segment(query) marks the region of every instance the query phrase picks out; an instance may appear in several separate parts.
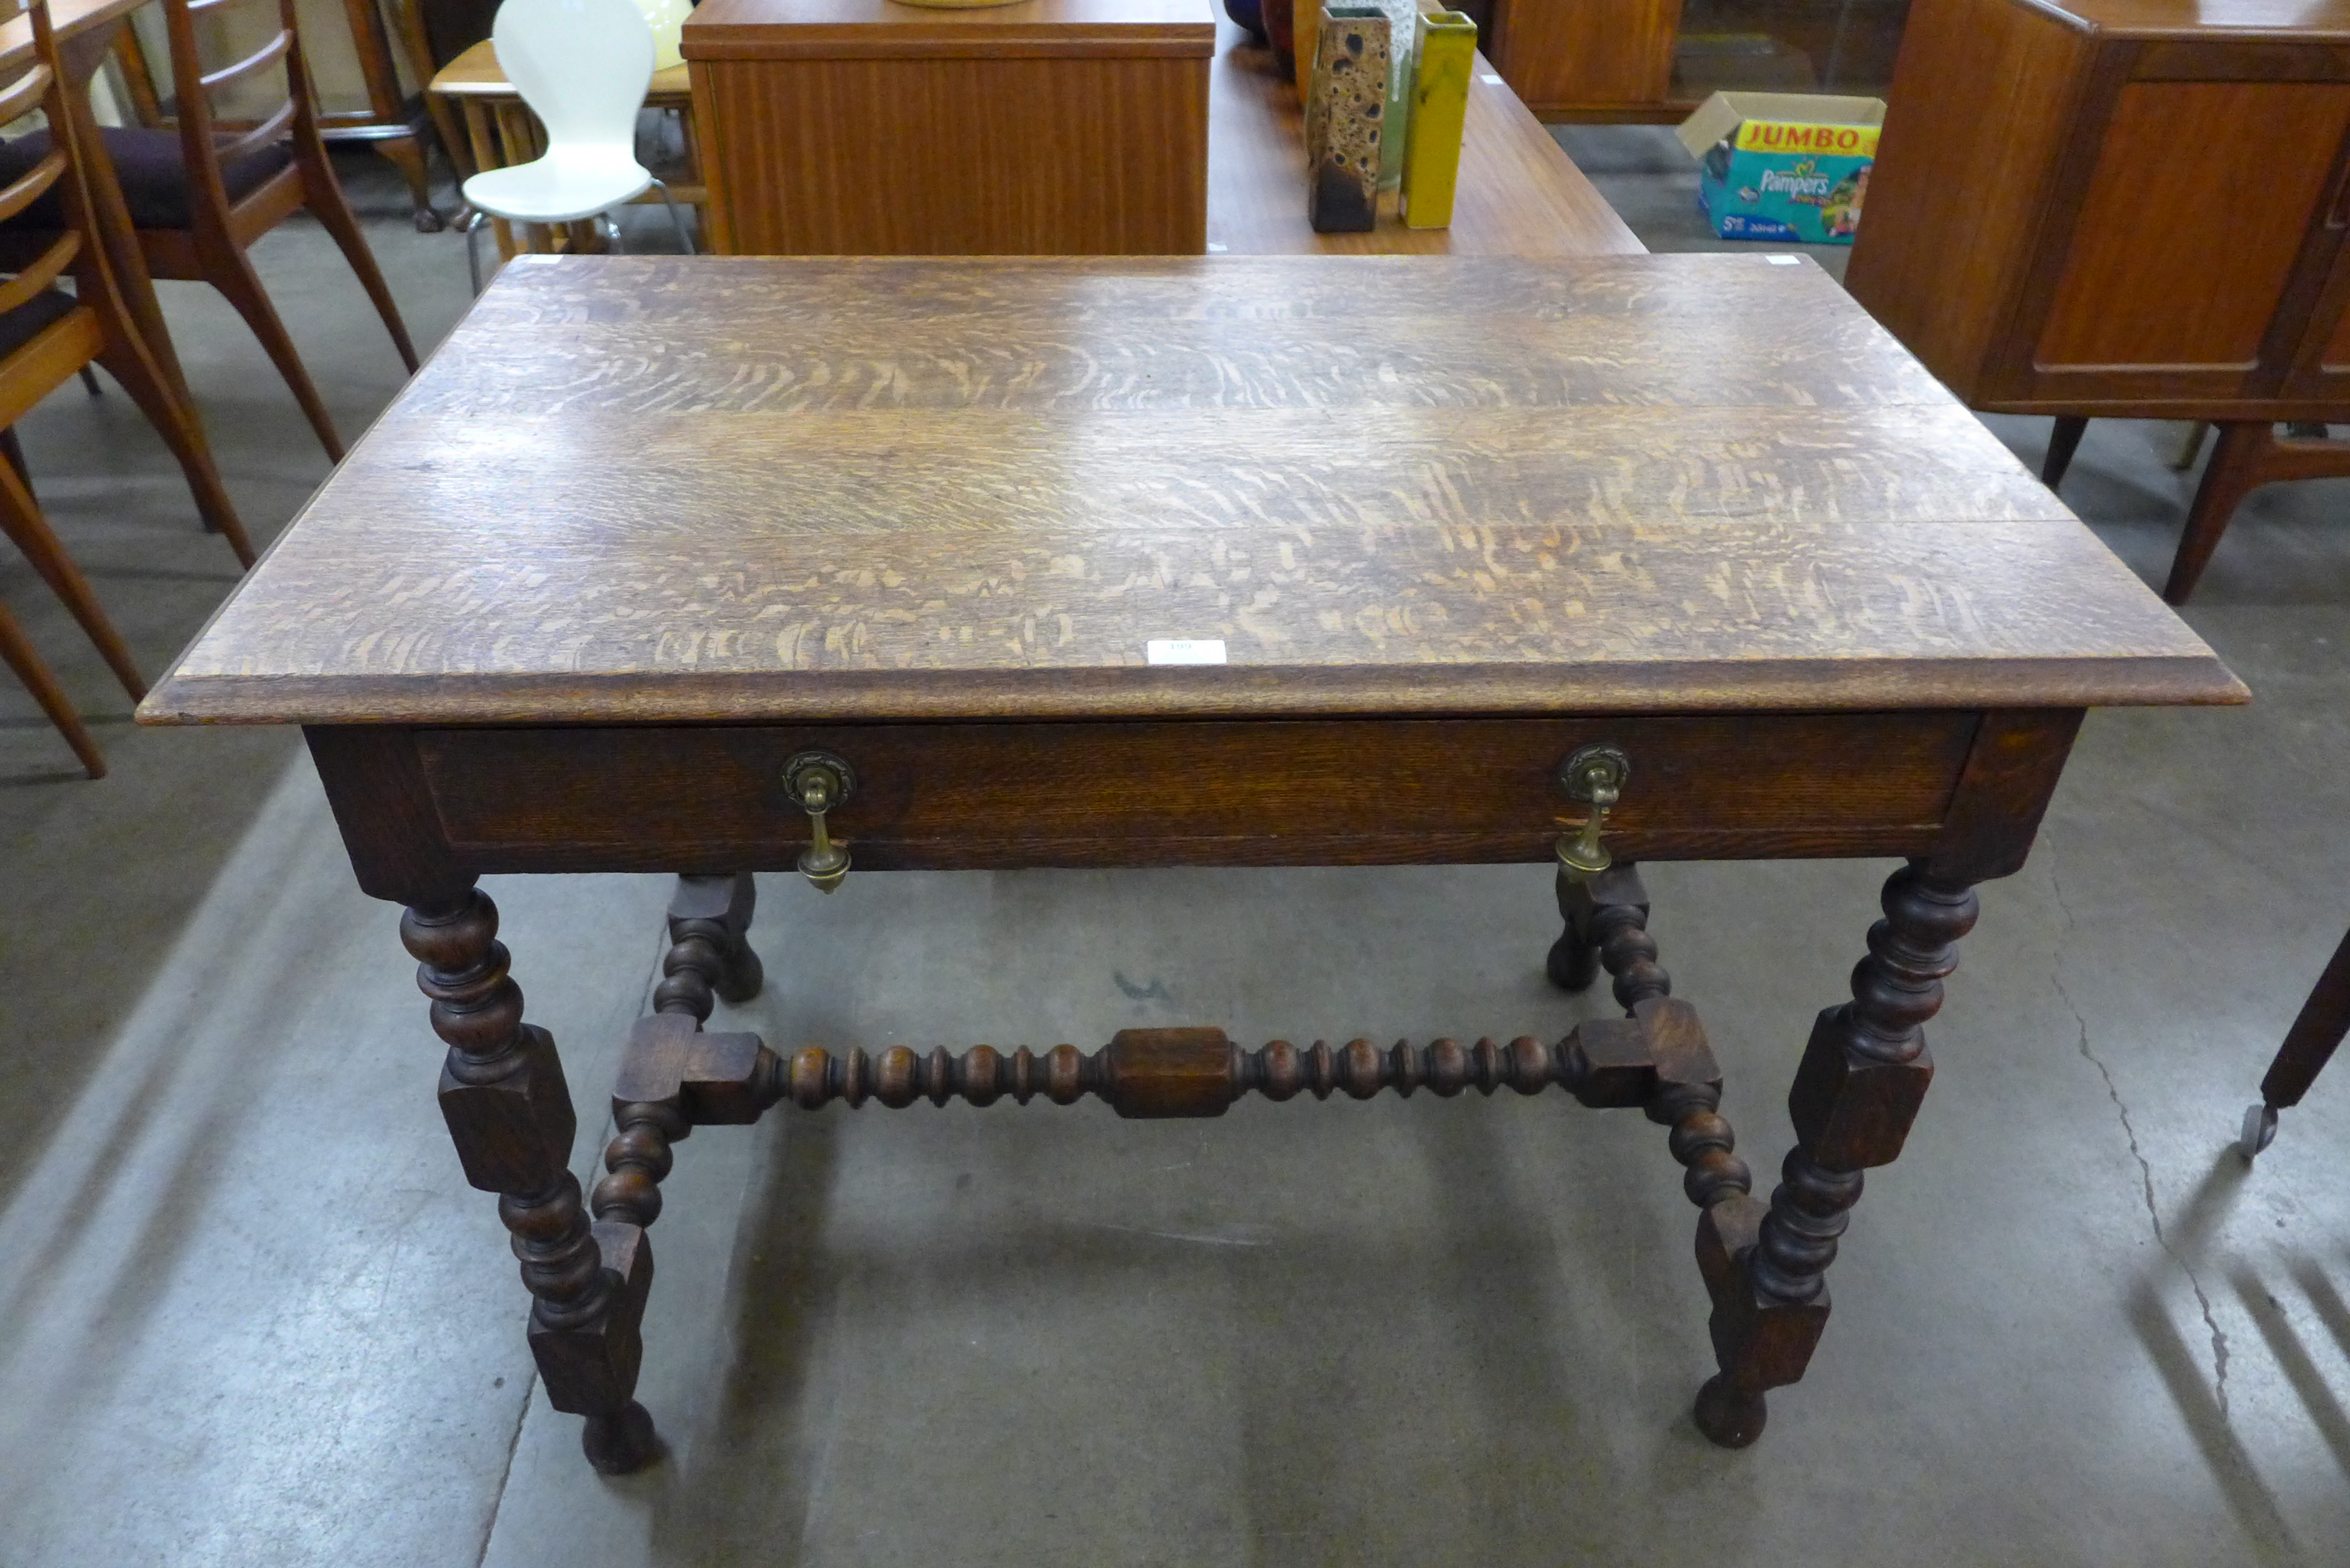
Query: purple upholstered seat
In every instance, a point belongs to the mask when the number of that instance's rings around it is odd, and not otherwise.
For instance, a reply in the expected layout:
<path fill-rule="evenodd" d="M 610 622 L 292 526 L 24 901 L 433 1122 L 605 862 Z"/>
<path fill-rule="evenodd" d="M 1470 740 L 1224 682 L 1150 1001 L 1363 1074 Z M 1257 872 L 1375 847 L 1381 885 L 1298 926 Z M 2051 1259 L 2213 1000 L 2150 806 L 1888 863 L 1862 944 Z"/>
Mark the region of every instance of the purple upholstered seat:
<path fill-rule="evenodd" d="M 191 226 L 189 192 L 179 130 L 107 127 L 101 132 L 134 226 L 142 229 L 184 229 Z M 261 147 L 224 168 L 224 180 L 231 202 L 241 200 L 289 163 L 292 154 L 282 143 Z M 0 146 L 0 186 L 14 181 L 36 164 L 49 151 L 49 133 L 44 130 Z M 62 213 L 54 187 L 9 223 L 13 226 L 47 230 L 62 226 Z"/>

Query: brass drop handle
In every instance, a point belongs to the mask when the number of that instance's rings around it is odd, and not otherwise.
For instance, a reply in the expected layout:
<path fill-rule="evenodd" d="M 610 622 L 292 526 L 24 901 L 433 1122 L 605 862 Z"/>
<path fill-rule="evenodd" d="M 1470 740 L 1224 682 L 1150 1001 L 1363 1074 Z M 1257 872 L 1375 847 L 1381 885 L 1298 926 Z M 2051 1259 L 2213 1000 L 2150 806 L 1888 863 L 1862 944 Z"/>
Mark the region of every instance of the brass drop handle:
<path fill-rule="evenodd" d="M 809 815 L 812 840 L 797 857 L 797 868 L 818 891 L 828 894 L 840 885 L 851 867 L 847 844 L 833 842 L 827 831 L 827 814 L 848 800 L 858 787 L 855 772 L 845 760 L 828 752 L 812 751 L 795 754 L 785 766 L 784 782 L 786 794 Z"/>
<path fill-rule="evenodd" d="M 1578 748 L 1559 769 L 1559 781 L 1570 798 L 1588 803 L 1591 810 L 1578 830 L 1559 836 L 1555 853 L 1564 873 L 1578 880 L 1586 880 L 1609 868 L 1614 857 L 1601 839 L 1609 814 L 1617 802 L 1630 770 L 1628 757 L 1621 748 L 1607 743 L 1593 743 Z"/>

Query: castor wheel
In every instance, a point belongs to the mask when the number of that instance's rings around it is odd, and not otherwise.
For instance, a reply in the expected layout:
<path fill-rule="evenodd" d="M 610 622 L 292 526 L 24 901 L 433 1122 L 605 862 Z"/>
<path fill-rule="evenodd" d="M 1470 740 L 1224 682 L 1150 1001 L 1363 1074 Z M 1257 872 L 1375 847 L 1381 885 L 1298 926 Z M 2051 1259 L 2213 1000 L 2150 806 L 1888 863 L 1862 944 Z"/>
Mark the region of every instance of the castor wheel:
<path fill-rule="evenodd" d="M 2243 1116 L 2237 1148 L 2249 1164 L 2273 1141 L 2278 1125 L 2277 1107 L 2264 1104 L 2250 1106 Z"/>

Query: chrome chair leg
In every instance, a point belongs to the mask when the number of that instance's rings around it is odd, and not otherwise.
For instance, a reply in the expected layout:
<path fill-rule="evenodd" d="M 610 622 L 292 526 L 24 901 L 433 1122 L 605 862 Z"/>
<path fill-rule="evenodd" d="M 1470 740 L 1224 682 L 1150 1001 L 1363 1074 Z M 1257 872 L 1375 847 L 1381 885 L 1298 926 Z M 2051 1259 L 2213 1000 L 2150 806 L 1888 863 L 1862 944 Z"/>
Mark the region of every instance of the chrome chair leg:
<path fill-rule="evenodd" d="M 484 286 L 476 237 L 487 220 L 478 210 L 463 229 L 473 296 L 478 299 Z"/>
<path fill-rule="evenodd" d="M 666 182 L 657 178 L 652 181 L 653 187 L 660 192 L 683 254 L 690 256 L 698 254 L 687 229 L 680 209 L 674 200 Z"/>

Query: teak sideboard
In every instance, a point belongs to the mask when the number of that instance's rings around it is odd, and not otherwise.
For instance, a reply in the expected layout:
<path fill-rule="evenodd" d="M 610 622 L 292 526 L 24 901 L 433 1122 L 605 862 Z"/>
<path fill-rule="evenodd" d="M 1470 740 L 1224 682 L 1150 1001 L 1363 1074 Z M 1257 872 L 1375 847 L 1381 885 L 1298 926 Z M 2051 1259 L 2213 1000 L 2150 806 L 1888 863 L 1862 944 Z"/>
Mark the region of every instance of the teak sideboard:
<path fill-rule="evenodd" d="M 2242 493 L 2264 480 L 2350 471 L 2350 450 L 2320 441 L 2275 441 L 2273 424 L 2350 418 L 2350 0 L 1918 0 L 1911 14 L 1846 285 L 1853 294 L 1968 404 L 1982 410 L 2060 415 L 2052 483 L 2087 416 L 2216 421 L 2222 434 L 2196 501 L 2166 597 L 2185 599 Z"/>
<path fill-rule="evenodd" d="M 975 9 L 931 9 L 879 0 L 706 0 L 686 22 L 682 36 L 710 191 L 710 248 L 734 254 L 1132 254 L 1201 253 L 1207 219 L 1209 67 L 1217 33 L 1207 0 L 1035 0 Z"/>

